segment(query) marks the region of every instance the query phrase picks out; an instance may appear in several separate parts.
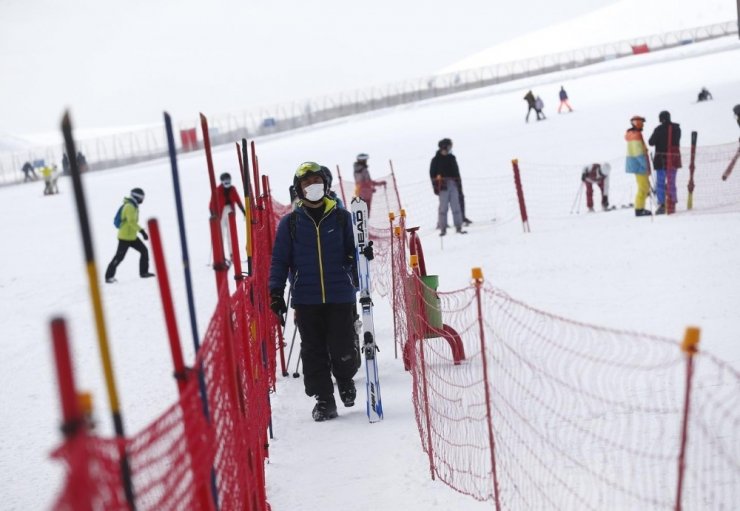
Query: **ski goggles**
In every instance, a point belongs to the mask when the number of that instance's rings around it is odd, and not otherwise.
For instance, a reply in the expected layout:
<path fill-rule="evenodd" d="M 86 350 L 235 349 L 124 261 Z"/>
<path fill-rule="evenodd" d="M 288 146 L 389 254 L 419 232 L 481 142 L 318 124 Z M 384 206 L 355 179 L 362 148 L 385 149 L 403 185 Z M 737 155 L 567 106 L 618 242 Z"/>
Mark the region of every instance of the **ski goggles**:
<path fill-rule="evenodd" d="M 314 162 L 305 162 L 300 164 L 295 173 L 296 178 L 300 179 L 312 173 L 321 173 L 321 166 Z"/>

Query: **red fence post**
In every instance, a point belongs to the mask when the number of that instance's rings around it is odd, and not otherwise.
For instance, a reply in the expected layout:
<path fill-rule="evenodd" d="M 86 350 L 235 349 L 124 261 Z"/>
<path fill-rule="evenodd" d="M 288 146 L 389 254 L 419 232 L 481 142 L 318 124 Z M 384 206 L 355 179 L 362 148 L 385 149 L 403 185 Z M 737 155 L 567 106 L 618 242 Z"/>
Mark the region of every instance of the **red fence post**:
<path fill-rule="evenodd" d="M 392 160 L 389 160 L 390 170 L 391 168 L 391 173 L 393 181 L 393 185 L 398 203 L 399 210 L 400 209 L 402 208 L 402 204 L 400 198 L 399 190 L 398 189 L 397 182 L 393 166 Z"/>
<path fill-rule="evenodd" d="M 395 310 L 398 305 L 397 301 L 396 278 L 396 274 L 394 266 L 394 247 L 396 235 L 394 228 L 395 213 L 393 211 L 388 213 L 390 228 L 390 266 L 392 283 L 391 284 L 391 298 L 392 306 Z M 398 345 L 397 326 L 396 315 L 394 312 L 393 317 L 394 345 L 394 358 L 398 359 Z"/>
<path fill-rule="evenodd" d="M 179 336 L 168 274 L 163 251 L 157 219 L 150 219 L 147 223 L 151 239 L 152 250 L 157 276 L 173 362 L 175 379 L 177 383 L 179 395 L 182 396 L 186 390 L 190 374 L 185 365 Z M 210 487 L 208 483 L 196 484 L 201 481 L 194 481 L 197 486 L 197 496 L 195 500 L 199 503 L 200 509 L 209 510 L 214 508 L 214 501 L 209 491 Z M 185 430 L 186 443 L 191 461 L 197 459 L 196 450 L 192 441 L 193 435 L 192 417 L 183 412 L 183 423 Z M 195 480 L 196 467 L 192 466 L 192 472 Z"/>
<path fill-rule="evenodd" d="M 679 456 L 678 461 L 678 477 L 675 510 L 680 511 L 682 508 L 682 496 L 685 466 L 685 455 L 688 432 L 688 424 L 690 405 L 691 383 L 693 375 L 693 366 L 694 356 L 697 352 L 700 335 L 700 330 L 695 327 L 687 327 L 681 349 L 686 356 L 686 375 L 684 405 Z"/>
<path fill-rule="evenodd" d="M 475 284 L 477 308 L 477 317 L 479 325 L 479 331 L 482 365 L 484 385 L 485 391 L 487 422 L 492 473 L 495 505 L 497 510 L 501 510 L 496 466 L 495 443 L 491 405 L 490 386 L 488 377 L 487 358 L 485 343 L 484 325 L 482 309 L 481 288 L 483 281 L 483 276 L 481 268 L 472 268 L 472 277 Z"/>
<path fill-rule="evenodd" d="M 691 131 L 691 144 L 690 163 L 689 167 L 690 175 L 688 185 L 688 190 L 687 209 L 690 210 L 693 208 L 693 192 L 695 188 L 694 178 L 695 168 L 695 162 L 696 148 L 698 133 L 695 131 Z"/>
<path fill-rule="evenodd" d="M 512 164 L 513 168 L 515 185 L 518 199 L 523 226 L 525 232 L 530 232 L 526 207 L 520 176 L 520 173 L 517 159 L 513 159 Z"/>
<path fill-rule="evenodd" d="M 61 318 L 53 318 L 50 324 L 53 344 L 59 390 L 63 416 L 62 431 L 67 438 L 74 436 L 85 423 L 81 413 L 75 385 L 65 321 Z"/>
<path fill-rule="evenodd" d="M 347 203 L 348 205 L 346 198 L 342 179 L 339 165 L 337 163 L 336 168 L 337 172 L 337 176 L 341 193 L 342 197 L 342 200 L 346 207 Z"/>
<path fill-rule="evenodd" d="M 69 349 L 69 344 L 65 321 L 61 318 L 54 318 L 50 323 L 61 404 L 63 421 L 61 428 L 67 445 L 81 434 L 83 435 L 87 432 L 87 424 L 81 410 L 74 379 L 74 374 Z M 87 460 L 75 466 L 73 475 L 76 479 L 79 487 L 88 490 L 89 486 L 89 477 Z M 79 499 L 69 503 L 75 505 L 77 509 L 84 511 L 93 509 L 89 494 L 81 494 Z M 84 442 L 84 436 L 80 440 Z"/>

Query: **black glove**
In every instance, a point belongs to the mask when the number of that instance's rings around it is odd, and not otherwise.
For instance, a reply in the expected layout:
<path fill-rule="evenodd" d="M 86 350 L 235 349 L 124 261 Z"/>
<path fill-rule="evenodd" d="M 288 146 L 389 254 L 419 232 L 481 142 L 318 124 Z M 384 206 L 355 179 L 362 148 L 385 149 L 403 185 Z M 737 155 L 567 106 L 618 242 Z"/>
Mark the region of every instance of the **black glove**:
<path fill-rule="evenodd" d="M 142 237 L 145 241 L 148 241 L 149 237 L 145 230 L 143 229 L 142 229 L 139 231 Z"/>
<path fill-rule="evenodd" d="M 368 243 L 362 251 L 362 253 L 368 261 L 373 260 L 374 258 L 373 241 L 368 241 Z"/>
<path fill-rule="evenodd" d="M 282 325 L 284 325 L 284 316 L 287 312 L 287 308 L 286 303 L 283 296 L 283 291 L 275 289 L 270 291 L 270 307 L 275 314 L 279 317 Z"/>

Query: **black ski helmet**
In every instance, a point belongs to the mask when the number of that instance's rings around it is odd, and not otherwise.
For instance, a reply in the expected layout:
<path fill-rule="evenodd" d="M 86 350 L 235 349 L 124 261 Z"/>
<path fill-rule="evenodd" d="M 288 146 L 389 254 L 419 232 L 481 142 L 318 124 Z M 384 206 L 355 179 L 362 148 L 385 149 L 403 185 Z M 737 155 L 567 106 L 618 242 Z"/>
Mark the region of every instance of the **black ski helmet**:
<path fill-rule="evenodd" d="M 230 185 L 231 183 L 231 177 L 230 173 L 226 172 L 225 172 L 220 175 L 220 181 L 225 185 Z"/>
<path fill-rule="evenodd" d="M 670 112 L 664 110 L 659 113 L 659 121 L 662 123 L 667 122 L 671 122 L 671 117 Z"/>
<path fill-rule="evenodd" d="M 438 142 L 438 148 L 441 149 L 448 149 L 452 147 L 452 143 L 451 139 L 447 138 L 444 138 Z"/>
<path fill-rule="evenodd" d="M 298 167 L 294 175 L 293 185 L 297 196 L 301 199 L 305 199 L 302 187 L 299 183 L 310 175 L 316 175 L 320 176 L 324 185 L 324 194 L 326 194 L 328 190 L 327 180 L 328 181 L 326 172 L 328 169 L 314 162 L 303 162 Z"/>
<path fill-rule="evenodd" d="M 144 190 L 138 187 L 137 187 L 132 189 L 130 193 L 132 198 L 138 203 L 136 204 L 142 204 L 144 200 L 145 196 Z"/>

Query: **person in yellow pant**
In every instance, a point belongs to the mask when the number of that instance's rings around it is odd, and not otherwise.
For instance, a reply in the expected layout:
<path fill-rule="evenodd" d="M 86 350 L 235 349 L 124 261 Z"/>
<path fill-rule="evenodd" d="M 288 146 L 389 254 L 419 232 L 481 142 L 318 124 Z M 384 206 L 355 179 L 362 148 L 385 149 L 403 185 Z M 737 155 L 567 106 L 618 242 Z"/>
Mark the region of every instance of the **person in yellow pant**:
<path fill-rule="evenodd" d="M 652 211 L 645 209 L 645 203 L 650 191 L 649 177 L 651 172 L 647 149 L 642 136 L 642 131 L 644 126 L 645 118 L 635 115 L 630 119 L 631 127 L 625 132 L 625 139 L 627 143 L 626 172 L 635 175 L 637 186 L 637 191 L 635 199 L 635 216 L 652 216 Z"/>

